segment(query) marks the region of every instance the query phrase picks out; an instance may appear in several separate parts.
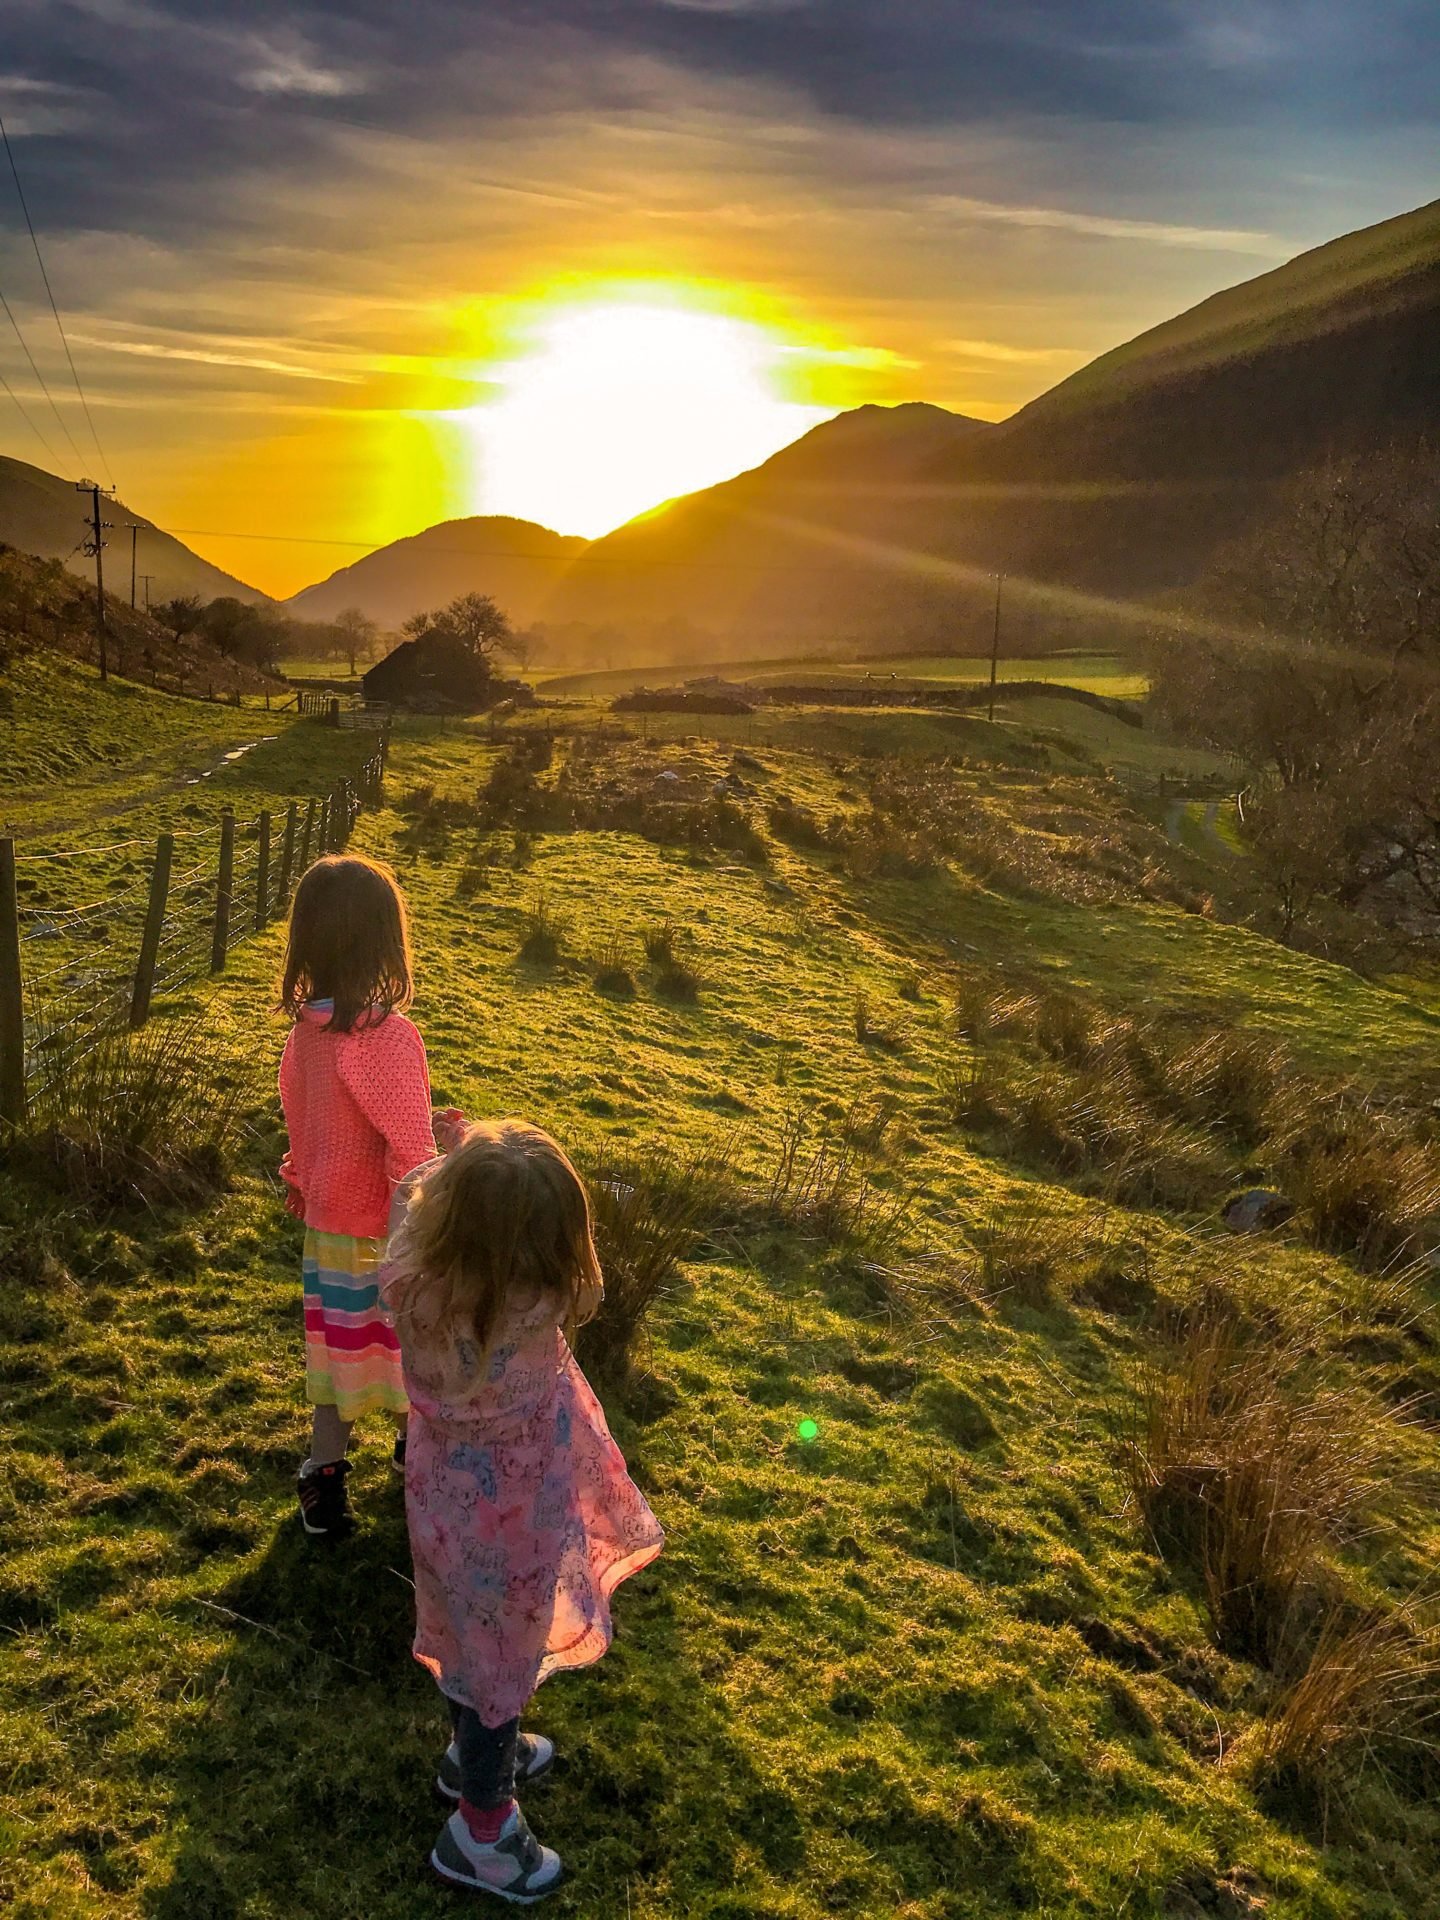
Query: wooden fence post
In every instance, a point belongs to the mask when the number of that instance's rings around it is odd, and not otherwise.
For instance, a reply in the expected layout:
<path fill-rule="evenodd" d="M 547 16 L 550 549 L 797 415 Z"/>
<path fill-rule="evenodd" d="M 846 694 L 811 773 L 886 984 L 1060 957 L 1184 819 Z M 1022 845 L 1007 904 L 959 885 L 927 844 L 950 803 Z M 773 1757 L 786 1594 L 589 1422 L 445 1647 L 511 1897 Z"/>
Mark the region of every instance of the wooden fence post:
<path fill-rule="evenodd" d="M 18 1128 L 26 1119 L 26 1095 L 24 1055 L 24 1009 L 20 959 L 19 920 L 14 839 L 0 837 L 0 1120 Z"/>
<path fill-rule="evenodd" d="M 311 852 L 316 821 L 316 801 L 313 795 L 308 799 L 304 826 L 302 835 L 299 865 L 299 873 L 303 875 L 311 861 Z"/>
<path fill-rule="evenodd" d="M 281 908 L 288 904 L 294 875 L 294 862 L 297 832 L 298 804 L 292 800 L 288 805 L 282 847 L 277 902 Z"/>
<path fill-rule="evenodd" d="M 316 851 L 316 858 L 319 859 L 330 852 L 330 796 L 326 795 L 320 801 L 318 817 Z"/>
<path fill-rule="evenodd" d="M 175 837 L 166 831 L 158 835 L 140 954 L 134 981 L 130 1014 L 130 1027 L 136 1030 L 144 1025 L 148 1017 L 168 895 Z"/>
<path fill-rule="evenodd" d="M 215 974 L 223 969 L 227 950 L 233 876 L 233 857 L 235 822 L 233 811 L 227 808 L 222 817 L 210 971 Z"/>
<path fill-rule="evenodd" d="M 331 800 L 329 850 L 337 853 L 343 851 L 348 835 L 348 823 L 346 811 L 345 781 L 336 781 Z"/>
<path fill-rule="evenodd" d="M 254 928 L 257 933 L 263 930 L 268 923 L 269 911 L 271 815 L 269 810 L 261 810 L 258 821 L 257 868 L 255 903 Z"/>

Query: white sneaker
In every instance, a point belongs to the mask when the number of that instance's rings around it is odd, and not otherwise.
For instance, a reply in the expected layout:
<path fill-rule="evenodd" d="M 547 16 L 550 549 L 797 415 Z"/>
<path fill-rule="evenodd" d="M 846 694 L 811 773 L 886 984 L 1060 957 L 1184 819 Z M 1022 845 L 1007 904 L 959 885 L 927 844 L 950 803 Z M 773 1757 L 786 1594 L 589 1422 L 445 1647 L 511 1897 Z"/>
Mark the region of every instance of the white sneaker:
<path fill-rule="evenodd" d="M 450 1885 L 488 1892 L 515 1904 L 535 1904 L 560 1886 L 565 1876 L 561 1859 L 553 1850 L 539 1845 L 517 1803 L 504 1824 L 497 1842 L 487 1844 L 475 1841 L 460 1810 L 453 1814 L 442 1829 L 429 1860 L 434 1871 Z"/>

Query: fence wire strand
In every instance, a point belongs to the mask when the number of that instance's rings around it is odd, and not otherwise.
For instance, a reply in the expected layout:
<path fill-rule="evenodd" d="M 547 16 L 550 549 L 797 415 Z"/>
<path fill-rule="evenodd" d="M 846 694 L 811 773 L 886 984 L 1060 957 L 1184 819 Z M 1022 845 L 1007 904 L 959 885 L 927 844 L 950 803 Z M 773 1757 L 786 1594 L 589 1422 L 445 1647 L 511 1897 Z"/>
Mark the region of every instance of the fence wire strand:
<path fill-rule="evenodd" d="M 85 1060 L 129 1024 L 154 874 L 148 870 L 111 893 L 72 907 L 17 902 L 22 952 L 52 941 L 74 949 L 39 972 L 23 967 L 21 983 L 25 998 L 21 1066 L 26 1088 L 44 1087 Z M 260 814 L 233 824 L 232 861 L 223 957 L 281 919 L 298 876 L 305 820 L 313 805 L 315 836 L 308 850 L 312 861 L 331 849 L 319 843 L 319 825 L 339 788 L 279 804 L 270 811 L 269 865 L 261 889 L 259 848 Z M 164 993 L 210 974 L 214 957 L 221 878 L 215 852 L 210 850 L 169 878 L 148 993 Z M 365 809 L 382 802 L 385 753 L 383 745 L 346 782 L 346 798 L 333 822 L 334 836 L 343 847 Z M 153 836 L 139 837 L 17 856 L 16 867 L 113 855 L 156 845 Z M 107 942 L 118 932 L 135 938 L 121 966 L 87 953 L 81 941 Z M 220 821 L 207 826 L 169 831 L 172 840 L 193 842 L 219 835 Z M 288 866 L 285 860 L 286 815 L 293 803 L 296 825 Z"/>

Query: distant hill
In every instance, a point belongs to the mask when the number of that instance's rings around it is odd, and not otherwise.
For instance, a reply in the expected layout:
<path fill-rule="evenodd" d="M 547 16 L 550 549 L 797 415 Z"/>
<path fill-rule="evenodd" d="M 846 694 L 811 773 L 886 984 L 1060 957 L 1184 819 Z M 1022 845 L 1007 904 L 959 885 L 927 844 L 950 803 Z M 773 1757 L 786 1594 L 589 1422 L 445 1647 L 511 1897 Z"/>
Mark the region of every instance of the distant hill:
<path fill-rule="evenodd" d="M 462 593 L 477 591 L 492 596 L 517 626 L 528 626 L 574 560 L 589 544 L 581 537 L 561 535 L 534 523 L 504 516 L 479 516 L 447 521 L 381 548 L 298 593 L 286 603 L 288 610 L 303 619 L 330 620 L 347 607 L 358 606 L 385 628 L 396 630 L 409 615 L 443 605 Z"/>
<path fill-rule="evenodd" d="M 73 483 L 18 459 L 0 455 L 0 542 L 43 558 L 58 560 L 73 572 L 93 577 L 94 561 L 75 550 L 87 538 L 85 520 L 88 497 L 77 492 Z M 154 604 L 181 595 L 197 595 L 206 600 L 228 595 L 252 603 L 267 596 L 202 559 L 177 539 L 117 500 L 106 502 L 103 517 L 114 523 L 106 547 L 107 585 L 128 595 L 131 551 L 130 523 L 140 526 L 137 551 L 138 572 L 151 575 L 150 599 Z"/>
<path fill-rule="evenodd" d="M 893 407 L 864 406 L 821 424 L 753 470 L 698 493 L 682 497 L 594 542 L 563 580 L 545 610 L 546 623 L 582 622 L 621 629 L 628 641 L 659 655 L 674 654 L 689 634 L 695 646 L 759 654 L 778 646 L 791 651 L 815 641 L 843 649 L 883 632 L 901 641 L 913 631 L 914 582 L 902 571 L 876 565 L 870 541 L 891 531 L 904 506 L 928 490 L 927 468 L 944 454 L 989 436 L 989 425 L 922 402 Z M 827 536 L 821 545 L 810 534 L 817 528 Z"/>
<path fill-rule="evenodd" d="M 927 470 L 936 492 L 921 536 L 956 557 L 1116 594 L 1180 588 L 1202 570 L 1220 546 L 1263 514 L 1275 483 L 1327 457 L 1440 430 L 1440 207 L 1439 202 L 1344 237 L 1225 292 L 1096 360 L 1001 424 L 981 445 L 945 451 Z"/>
<path fill-rule="evenodd" d="M 547 617 L 616 629 L 631 650 L 691 637 L 696 656 L 817 648 L 852 651 L 925 646 L 977 650 L 988 643 L 993 572 L 1006 572 L 1007 635 L 1015 648 L 1080 639 L 1061 589 L 1077 588 L 1122 602 L 1175 593 L 1199 575 L 1223 544 L 1265 512 L 1276 484 L 1330 453 L 1378 447 L 1393 438 L 1440 433 L 1440 201 L 1333 242 L 1215 297 L 1093 362 L 1005 422 L 986 428 L 931 407 L 864 408 L 825 424 L 751 473 L 681 500 L 594 543 L 557 592 Z"/>

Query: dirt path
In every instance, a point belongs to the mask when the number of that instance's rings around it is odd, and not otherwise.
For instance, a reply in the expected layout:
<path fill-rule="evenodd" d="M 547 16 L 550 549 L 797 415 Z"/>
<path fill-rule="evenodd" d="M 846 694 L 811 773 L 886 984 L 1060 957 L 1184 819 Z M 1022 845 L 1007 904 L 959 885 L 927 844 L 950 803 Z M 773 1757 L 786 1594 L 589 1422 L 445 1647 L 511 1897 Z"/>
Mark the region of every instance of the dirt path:
<path fill-rule="evenodd" d="M 1171 844 L 1208 858 L 1229 862 L 1246 857 L 1220 829 L 1220 807 L 1233 808 L 1234 801 L 1174 800 L 1168 807 L 1166 817 L 1166 833 Z"/>
<path fill-rule="evenodd" d="M 96 775 L 66 780 L 57 804 L 79 807 L 80 811 L 37 815 L 34 810 L 54 794 L 54 782 L 0 795 L 0 811 L 13 804 L 19 809 L 29 809 L 28 815 L 9 830 L 17 840 L 60 835 L 96 826 L 103 805 L 103 818 L 111 821 L 163 798 L 204 784 L 212 775 L 279 735 L 265 734 L 245 743 L 216 752 L 212 746 L 207 748 L 208 763 L 193 771 L 175 765 L 177 754 L 174 745 L 119 768 L 107 766 Z"/>

